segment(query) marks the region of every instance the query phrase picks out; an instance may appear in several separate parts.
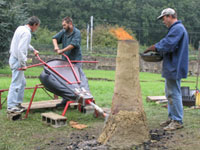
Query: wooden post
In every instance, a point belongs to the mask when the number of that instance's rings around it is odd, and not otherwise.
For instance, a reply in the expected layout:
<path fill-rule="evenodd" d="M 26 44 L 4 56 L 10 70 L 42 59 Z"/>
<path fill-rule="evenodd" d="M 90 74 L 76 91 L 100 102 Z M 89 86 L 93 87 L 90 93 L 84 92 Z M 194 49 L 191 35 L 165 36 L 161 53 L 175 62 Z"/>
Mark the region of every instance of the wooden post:
<path fill-rule="evenodd" d="M 90 50 L 92 53 L 93 49 L 93 16 L 91 16 L 91 32 L 90 45 Z"/>
<path fill-rule="evenodd" d="M 139 80 L 139 57 L 138 52 L 139 46 L 137 41 L 133 40 L 122 40 L 118 42 L 118 49 L 116 61 L 116 71 L 115 82 L 114 95 L 112 100 L 112 104 L 111 113 L 101 135 L 99 136 L 98 141 L 103 144 L 108 144 L 114 148 L 128 149 L 133 145 L 137 145 L 149 140 L 149 134 L 146 120 L 146 116 L 143 107 L 142 101 L 141 90 Z"/>

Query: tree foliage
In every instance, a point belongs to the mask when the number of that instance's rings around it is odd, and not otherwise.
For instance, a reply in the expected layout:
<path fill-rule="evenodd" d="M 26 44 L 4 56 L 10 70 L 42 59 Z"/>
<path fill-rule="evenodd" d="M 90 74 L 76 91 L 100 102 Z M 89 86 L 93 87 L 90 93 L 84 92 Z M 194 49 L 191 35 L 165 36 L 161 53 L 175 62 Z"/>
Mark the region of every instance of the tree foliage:
<path fill-rule="evenodd" d="M 0 63 L 0 67 L 3 67 L 8 61 L 9 51 L 9 47 L 12 36 L 14 31 L 18 25 L 23 24 L 27 17 L 27 14 L 21 2 L 16 0 L 12 0 L 8 1 L 4 0 L 0 0 L 0 59 L 1 59 Z"/>
<path fill-rule="evenodd" d="M 26 1 L 29 12 L 32 15 L 37 15 L 42 21 L 42 26 L 45 26 L 52 31 L 59 31 L 61 27 L 61 20 L 66 16 L 70 16 L 74 19 L 74 24 L 80 29 L 86 28 L 88 23 L 90 22 L 90 16 L 94 16 L 94 27 L 100 24 L 104 25 L 106 24 L 124 26 L 133 30 L 140 44 L 145 45 L 149 45 L 159 41 L 162 37 L 166 34 L 167 30 L 161 21 L 157 21 L 156 19 L 164 8 L 170 7 L 174 8 L 177 12 L 180 20 L 182 20 L 188 31 L 190 36 L 190 42 L 193 46 L 198 47 L 198 42 L 200 39 L 200 21 L 198 18 L 200 14 L 198 7 L 200 4 L 200 0 L 184 0 L 180 1 L 174 0 L 168 1 L 170 0 L 124 0 L 80 0 L 23 0 Z"/>
<path fill-rule="evenodd" d="M 52 32 L 45 27 L 43 28 L 40 27 L 36 32 L 33 37 L 35 38 L 32 38 L 31 42 L 35 44 L 39 44 L 37 45 L 42 44 L 51 44 L 52 46 L 52 38 L 54 34 L 55 36 L 56 32 Z"/>
<path fill-rule="evenodd" d="M 173 8 L 177 11 L 178 15 L 178 19 L 182 20 L 183 23 L 188 31 L 190 39 L 190 43 L 192 47 L 198 48 L 198 43 L 200 39 L 200 19 L 199 21 L 200 12 L 198 8 L 200 4 L 200 0 L 183 0 L 179 1 L 175 0 L 128 0 L 61 0 L 0 0 L 0 31 L 1 36 L 0 37 L 1 41 L 0 45 L 1 49 L 1 58 L 3 53 L 7 53 L 13 32 L 19 24 L 23 23 L 26 19 L 27 15 L 31 16 L 34 15 L 39 17 L 41 21 L 41 27 L 48 30 L 52 32 L 58 32 L 62 27 L 61 22 L 64 17 L 69 16 L 73 18 L 74 25 L 81 30 L 85 30 L 90 22 L 90 17 L 93 16 L 94 18 L 94 29 L 97 28 L 96 33 L 99 25 L 105 26 L 109 25 L 114 26 L 116 25 L 125 27 L 127 29 L 131 29 L 137 39 L 141 45 L 147 45 L 147 46 L 159 41 L 167 32 L 166 27 L 162 23 L 162 21 L 157 21 L 156 19 L 160 14 L 163 9 L 169 7 Z M 107 46 L 106 42 L 99 41 L 96 43 L 105 43 L 101 46 Z M 94 38 L 99 35 L 94 32 Z M 104 35 L 103 31 L 98 33 L 101 33 L 103 37 Z M 40 38 L 44 37 L 44 35 L 40 35 Z M 2 58 L 0 63 L 3 63 Z"/>
<path fill-rule="evenodd" d="M 4 2 L 6 1 L 0 1 L 0 22 L 1 20 L 0 25 L 0 51 L 1 49 L 0 55 L 0 59 L 1 59 L 0 63 L 0 67 L 4 67 L 3 66 L 7 60 L 8 56 L 9 41 L 9 37 L 11 34 L 12 25 L 9 21 L 8 23 L 7 16 L 7 11 L 8 5 Z"/>

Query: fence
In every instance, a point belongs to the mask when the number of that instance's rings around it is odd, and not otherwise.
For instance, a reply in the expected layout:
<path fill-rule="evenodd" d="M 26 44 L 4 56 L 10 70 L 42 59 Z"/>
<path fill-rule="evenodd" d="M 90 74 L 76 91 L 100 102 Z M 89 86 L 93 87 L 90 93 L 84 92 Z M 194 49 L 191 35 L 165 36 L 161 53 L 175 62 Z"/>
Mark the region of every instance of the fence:
<path fill-rule="evenodd" d="M 86 56 L 90 55 L 89 56 L 91 55 L 96 56 L 94 55 L 100 56 L 115 57 L 117 54 L 117 47 L 107 47 L 93 46 L 93 50 L 92 51 L 88 50 L 87 51 L 87 47 L 88 46 L 85 45 L 81 46 L 83 55 L 88 55 Z M 40 51 L 40 53 L 45 55 L 45 54 L 49 55 L 53 55 L 55 54 L 53 44 L 40 44 L 38 45 L 34 45 L 34 48 Z"/>
<path fill-rule="evenodd" d="M 97 56 L 112 57 L 116 57 L 117 53 L 117 47 L 113 47 L 99 46 L 94 46 L 93 44 L 93 49 L 92 51 L 88 50 L 87 51 L 87 47 L 88 46 L 84 45 L 80 48 L 82 48 L 82 51 L 83 55 L 88 56 Z M 42 44 L 38 45 L 34 45 L 35 48 L 39 50 L 41 54 L 48 55 L 54 55 L 55 53 L 53 49 L 53 44 Z M 190 50 L 189 55 L 189 59 L 192 60 L 197 60 L 198 56 L 198 50 Z M 144 47 L 141 47 L 139 51 L 141 52 L 144 51 Z"/>

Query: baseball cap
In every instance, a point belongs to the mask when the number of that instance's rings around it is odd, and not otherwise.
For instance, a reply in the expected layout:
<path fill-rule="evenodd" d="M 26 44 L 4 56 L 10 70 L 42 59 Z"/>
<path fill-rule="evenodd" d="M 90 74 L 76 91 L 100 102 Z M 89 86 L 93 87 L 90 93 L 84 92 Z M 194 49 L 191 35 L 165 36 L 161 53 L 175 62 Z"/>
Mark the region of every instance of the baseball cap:
<path fill-rule="evenodd" d="M 161 15 L 157 17 L 157 19 L 161 19 L 163 16 L 170 15 L 174 15 L 176 13 L 174 9 L 170 8 L 168 8 L 164 9 L 161 13 Z"/>

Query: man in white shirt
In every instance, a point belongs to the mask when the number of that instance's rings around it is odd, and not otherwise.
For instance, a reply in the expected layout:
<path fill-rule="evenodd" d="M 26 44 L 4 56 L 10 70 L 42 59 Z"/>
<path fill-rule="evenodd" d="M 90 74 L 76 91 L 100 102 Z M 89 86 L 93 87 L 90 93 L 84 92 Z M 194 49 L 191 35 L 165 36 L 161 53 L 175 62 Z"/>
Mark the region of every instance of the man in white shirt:
<path fill-rule="evenodd" d="M 28 49 L 32 51 L 35 54 L 40 53 L 32 47 L 30 44 L 31 40 L 31 32 L 32 32 L 36 31 L 40 24 L 40 19 L 35 16 L 31 16 L 33 17 L 30 17 L 27 24 L 23 26 L 19 26 L 16 30 L 12 39 L 10 47 L 10 53 L 9 64 L 12 71 L 12 79 L 9 90 L 8 94 L 7 105 L 7 111 L 10 112 L 19 112 L 19 113 L 24 111 L 24 108 L 20 105 L 23 101 L 24 95 L 24 91 L 26 84 L 25 75 L 24 77 L 24 72 L 27 68 L 26 64 L 28 52 Z M 18 69 L 21 68 L 21 70 Z"/>

